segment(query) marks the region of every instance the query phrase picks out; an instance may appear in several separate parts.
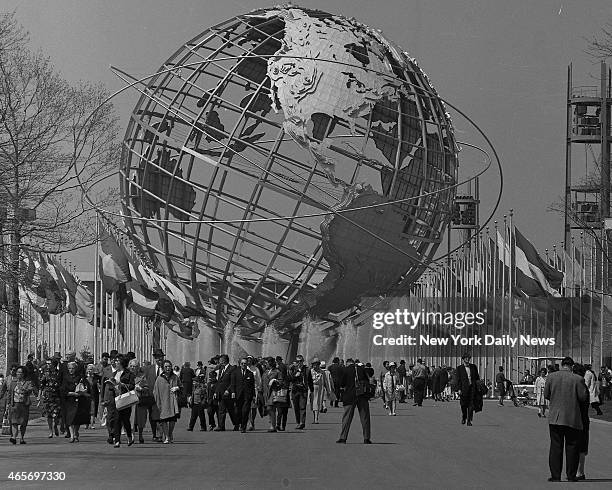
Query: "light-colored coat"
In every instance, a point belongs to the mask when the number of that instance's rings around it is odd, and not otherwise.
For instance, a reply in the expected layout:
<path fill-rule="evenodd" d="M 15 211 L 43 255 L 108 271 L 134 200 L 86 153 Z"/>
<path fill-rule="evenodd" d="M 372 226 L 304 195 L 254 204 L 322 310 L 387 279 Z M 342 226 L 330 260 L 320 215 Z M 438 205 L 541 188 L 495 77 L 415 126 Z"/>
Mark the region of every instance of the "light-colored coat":
<path fill-rule="evenodd" d="M 584 379 L 586 385 L 589 392 L 589 403 L 594 403 L 599 402 L 599 383 L 596 377 L 592 371 L 587 370 L 585 374 Z"/>
<path fill-rule="evenodd" d="M 589 393 L 583 378 L 578 375 L 566 370 L 563 370 L 551 373 L 547 376 L 544 391 L 544 397 L 550 401 L 548 418 L 549 424 L 567 426 L 579 430 L 583 430 L 583 426 L 581 418 L 580 404 L 585 402 L 589 397 Z"/>
<path fill-rule="evenodd" d="M 157 406 L 159 410 L 159 419 L 162 420 L 176 416 L 180 413 L 176 394 L 169 391 L 174 387 L 181 387 L 181 383 L 178 377 L 173 372 L 168 379 L 161 375 L 156 379 L 153 392 Z"/>

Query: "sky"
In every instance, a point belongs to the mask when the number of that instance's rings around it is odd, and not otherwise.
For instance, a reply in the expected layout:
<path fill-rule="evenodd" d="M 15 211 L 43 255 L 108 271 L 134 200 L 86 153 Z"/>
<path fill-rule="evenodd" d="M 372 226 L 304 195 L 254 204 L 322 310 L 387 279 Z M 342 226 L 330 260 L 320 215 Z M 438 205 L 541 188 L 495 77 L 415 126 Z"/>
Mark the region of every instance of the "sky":
<path fill-rule="evenodd" d="M 573 63 L 574 85 L 596 85 L 600 64 L 585 53 L 589 39 L 612 21 L 612 3 L 608 0 L 445 0 L 304 0 L 298 5 L 353 17 L 369 26 L 382 30 L 385 36 L 410 53 L 428 75 L 440 95 L 474 120 L 492 142 L 501 160 L 504 176 L 503 196 L 497 219 L 512 208 L 517 226 L 541 251 L 563 240 L 563 217 L 547 209 L 564 193 L 567 65 Z M 124 86 L 108 69 L 111 64 L 136 76 L 151 74 L 184 43 L 210 26 L 253 9 L 272 5 L 261 1 L 231 0 L 53 0 L 1 0 L 0 11 L 15 11 L 18 20 L 30 33 L 32 47 L 43 49 L 66 79 L 102 82 L 113 92 Z M 499 188 L 499 175 L 492 169 L 481 180 L 482 213 L 486 214 L 494 204 Z M 453 115 L 458 140 L 481 145 L 483 141 L 465 119 Z M 127 92 L 115 100 L 123 129 L 138 98 L 137 92 Z M 460 178 L 468 177 L 484 164 L 473 152 L 465 152 L 465 159 L 460 154 Z M 91 268 L 90 252 L 80 252 L 70 258 L 79 270 Z"/>

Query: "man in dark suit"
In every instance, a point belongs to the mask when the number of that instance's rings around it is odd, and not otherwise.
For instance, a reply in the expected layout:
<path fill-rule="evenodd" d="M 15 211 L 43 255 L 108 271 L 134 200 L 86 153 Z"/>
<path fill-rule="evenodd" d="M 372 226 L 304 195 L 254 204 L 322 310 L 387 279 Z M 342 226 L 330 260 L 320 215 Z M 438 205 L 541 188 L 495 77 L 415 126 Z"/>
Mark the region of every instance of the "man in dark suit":
<path fill-rule="evenodd" d="M 146 366 L 144 370 L 146 383 L 152 393 L 157 378 L 163 371 L 163 364 L 166 357 L 161 348 L 153 348 L 153 356 L 155 361 L 152 365 Z M 161 439 L 157 437 L 157 426 L 160 415 L 158 406 L 153 402 L 151 406 L 146 407 L 152 431 L 152 440 L 155 442 L 161 442 Z"/>
<path fill-rule="evenodd" d="M 239 430 L 239 426 L 235 418 L 233 407 L 234 405 L 231 396 L 231 377 L 234 366 L 229 365 L 229 358 L 226 354 L 222 354 L 219 358 L 219 366 L 217 370 L 218 376 L 217 375 L 218 381 L 215 390 L 214 398 L 218 401 L 219 409 L 218 420 L 219 418 L 219 426 L 214 429 L 216 431 L 225 431 L 225 418 L 228 413 L 234 426 L 235 431 Z"/>
<path fill-rule="evenodd" d="M 339 401 L 341 398 L 340 387 L 342 368 L 340 365 L 340 360 L 337 356 L 332 360 L 332 364 L 327 368 L 330 374 L 333 382 L 334 392 L 336 399 L 333 403 L 333 406 L 338 407 L 339 405 Z"/>
<path fill-rule="evenodd" d="M 576 477 L 579 461 L 579 438 L 583 429 L 581 415 L 580 404 L 589 399 L 589 393 L 583 378 L 571 372 L 575 361 L 570 357 L 565 357 L 561 365 L 562 369 L 549 374 L 546 378 L 544 390 L 544 397 L 550 401 L 548 418 L 550 438 L 549 465 L 551 476 L 548 481 L 560 481 L 563 464 L 563 450 L 565 444 L 566 464 L 566 474 L 568 481 L 578 481 Z"/>
<path fill-rule="evenodd" d="M 193 389 L 193 380 L 195 376 L 195 373 L 191 366 L 189 361 L 186 361 L 180 371 L 180 375 L 179 377 L 183 385 L 185 391 L 185 395 L 188 397 L 192 395 Z"/>
<path fill-rule="evenodd" d="M 367 375 L 363 366 L 355 365 L 353 360 L 349 358 L 346 362 L 346 366 L 343 369 L 340 384 L 344 389 L 342 399 L 344 407 L 344 412 L 342 420 L 342 427 L 340 437 L 336 442 L 342 444 L 346 443 L 354 413 L 356 407 L 358 409 L 361 422 L 364 440 L 364 444 L 371 444 L 369 399 L 367 393 L 357 396 L 356 387 L 356 378 L 358 382 L 369 382 Z"/>
<path fill-rule="evenodd" d="M 239 367 L 234 369 L 231 374 L 231 395 L 235 408 L 235 421 L 239 422 L 241 432 L 245 434 L 248 421 L 252 402 L 255 396 L 255 378 L 253 372 L 248 369 L 248 363 L 246 358 L 241 358 Z"/>
<path fill-rule="evenodd" d="M 314 391 L 314 387 L 313 383 L 312 374 L 309 367 L 305 366 L 303 355 L 298 355 L 295 362 L 290 367 L 287 378 L 291 384 L 291 397 L 296 419 L 297 429 L 304 429 L 306 421 L 306 411 L 309 391 Z"/>
<path fill-rule="evenodd" d="M 463 364 L 457 367 L 457 373 L 458 393 L 460 396 L 460 403 L 462 414 L 461 424 L 467 423 L 468 426 L 472 426 L 473 415 L 474 411 L 474 401 L 477 396 L 476 383 L 480 378 L 478 372 L 477 367 L 471 363 L 471 355 L 465 352 L 462 357 Z"/>

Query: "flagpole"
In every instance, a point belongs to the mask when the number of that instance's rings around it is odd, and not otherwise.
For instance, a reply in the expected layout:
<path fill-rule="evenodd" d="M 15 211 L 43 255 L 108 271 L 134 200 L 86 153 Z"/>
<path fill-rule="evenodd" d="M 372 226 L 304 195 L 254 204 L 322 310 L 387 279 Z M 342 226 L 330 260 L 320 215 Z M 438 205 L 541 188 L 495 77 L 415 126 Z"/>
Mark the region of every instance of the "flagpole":
<path fill-rule="evenodd" d="M 509 209 L 509 226 L 508 230 L 509 240 L 509 250 L 510 254 L 509 261 L 509 278 L 508 285 L 509 289 L 508 322 L 509 323 L 508 327 L 509 335 L 512 336 L 512 332 L 514 325 L 514 310 L 513 295 L 514 277 L 515 273 L 514 269 L 515 265 L 514 235 L 513 222 L 513 209 Z M 510 379 L 512 379 L 513 369 L 516 370 L 518 379 L 518 350 L 513 353 L 513 348 L 509 346 L 508 348 L 510 371 Z M 516 333 L 517 333 L 516 338 L 519 339 L 519 328 L 517 322 Z"/>
<path fill-rule="evenodd" d="M 498 228 L 498 223 L 496 219 L 494 222 L 495 238 L 495 244 L 493 264 L 493 285 L 492 283 L 493 291 L 493 322 L 492 327 L 494 336 L 497 336 L 497 294 L 499 259 L 500 249 L 499 251 Z M 497 353 L 494 344 L 491 348 L 492 358 L 492 366 L 493 380 L 495 377 L 495 367 L 497 363 L 496 356 Z"/>
<path fill-rule="evenodd" d="M 489 297 L 489 290 L 491 282 L 491 272 L 490 263 L 491 259 L 489 227 L 487 225 L 485 234 L 486 238 L 484 251 L 485 283 L 484 287 L 485 297 L 485 302 L 484 307 L 487 311 L 487 315 L 488 317 Z M 485 345 L 485 380 L 489 379 L 489 346 Z M 489 319 L 485 317 L 485 330 L 487 336 L 489 333 Z"/>
<path fill-rule="evenodd" d="M 599 356 L 600 366 L 603 366 L 603 341 L 604 321 L 605 299 L 605 292 L 607 288 L 607 275 L 606 271 L 607 261 L 607 253 L 608 249 L 607 244 L 607 238 L 605 228 L 602 222 L 601 231 L 601 295 L 600 318 L 600 337 Z M 604 254 L 604 244 L 607 246 Z"/>
<path fill-rule="evenodd" d="M 97 210 L 96 213 L 96 238 L 94 264 L 94 314 L 93 318 L 94 344 L 94 359 L 96 360 L 101 358 L 102 348 L 102 331 L 100 318 L 99 314 L 101 305 L 98 305 L 99 298 L 98 287 L 98 277 L 99 273 L 98 269 L 99 257 L 99 220 Z M 98 344 L 98 330 L 100 334 L 100 341 Z"/>
<path fill-rule="evenodd" d="M 584 295 L 584 283 L 583 279 L 584 271 L 584 235 L 583 231 L 580 231 L 580 238 L 581 246 L 580 257 L 581 261 L 580 268 L 580 288 L 579 311 L 579 354 L 582 363 L 583 361 L 583 339 L 582 332 L 583 328 L 582 303 L 582 298 Z"/>
<path fill-rule="evenodd" d="M 589 363 L 592 364 L 593 352 L 593 345 L 592 341 L 593 335 L 593 300 L 595 292 L 594 269 L 594 262 L 595 258 L 594 247 L 595 245 L 594 232 L 592 231 L 593 234 L 589 234 L 590 240 L 590 248 L 589 252 L 590 262 L 590 288 L 589 297 L 590 297 L 589 306 Z"/>

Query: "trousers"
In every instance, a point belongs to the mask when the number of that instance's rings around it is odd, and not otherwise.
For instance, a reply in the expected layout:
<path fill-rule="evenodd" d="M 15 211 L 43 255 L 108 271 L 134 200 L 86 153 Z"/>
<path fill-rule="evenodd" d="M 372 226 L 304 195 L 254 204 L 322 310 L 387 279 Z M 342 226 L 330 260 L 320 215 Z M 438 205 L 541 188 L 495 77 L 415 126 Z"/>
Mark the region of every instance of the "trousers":
<path fill-rule="evenodd" d="M 578 444 L 581 431 L 567 426 L 552 424 L 549 425 L 550 440 L 549 465 L 551 477 L 555 479 L 560 479 L 563 465 L 563 450 L 565 444 L 566 468 L 566 475 L 569 480 L 576 478 L 579 461 L 579 449 Z"/>
<path fill-rule="evenodd" d="M 421 406 L 423 401 L 426 387 L 426 382 L 425 378 L 415 378 L 413 383 L 414 391 L 414 402 L 419 406 Z"/>
<path fill-rule="evenodd" d="M 121 431 L 122 427 L 125 429 L 127 437 L 130 438 L 132 437 L 132 429 L 130 420 L 132 412 L 132 407 L 130 407 L 117 412 L 116 418 L 114 420 L 114 425 L 113 429 L 115 442 L 120 441 L 121 437 Z"/>
<path fill-rule="evenodd" d="M 342 419 L 342 426 L 340 439 L 347 440 L 351 424 L 353 419 L 355 408 L 359 409 L 358 410 L 362 427 L 363 435 L 364 440 L 369 440 L 371 435 L 369 402 L 367 398 L 358 396 L 354 404 L 344 404 L 344 411 Z"/>
<path fill-rule="evenodd" d="M 306 417 L 307 397 L 308 393 L 306 392 L 299 391 L 292 394 L 292 400 L 296 419 L 296 423 L 300 425 L 305 425 L 306 421 Z"/>
<path fill-rule="evenodd" d="M 230 414 L 229 415 L 231 421 L 234 426 L 239 425 L 235 417 L 234 404 L 234 400 L 227 398 L 221 398 L 218 402 L 218 412 L 219 426 L 221 429 L 225 429 L 225 423 L 226 415 Z"/>
<path fill-rule="evenodd" d="M 246 429 L 249 418 L 252 401 L 252 397 L 241 396 L 241 397 L 234 400 L 235 406 L 235 424 L 240 426 L 241 429 Z"/>
<path fill-rule="evenodd" d="M 204 430 L 206 429 L 206 421 L 205 408 L 204 404 L 198 403 L 199 404 L 194 403 L 191 408 L 191 412 L 189 424 L 189 428 L 193 429 L 199 417 L 200 423 L 200 428 Z"/>

